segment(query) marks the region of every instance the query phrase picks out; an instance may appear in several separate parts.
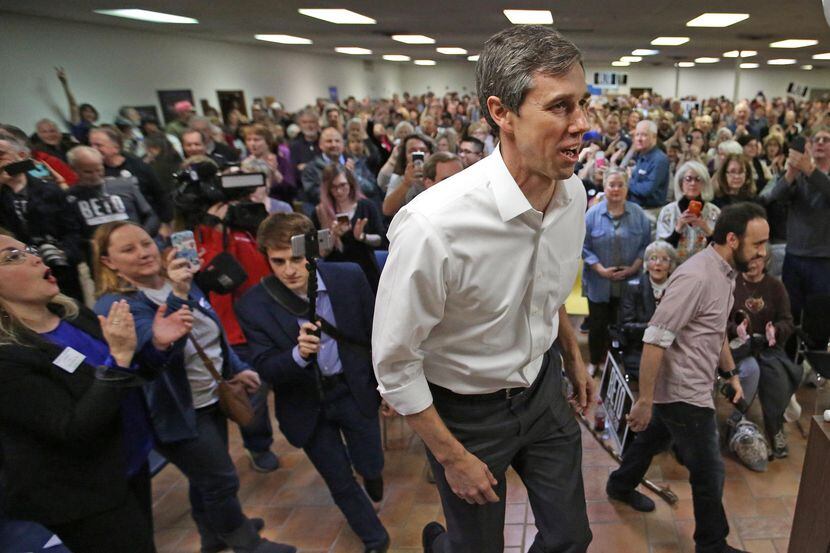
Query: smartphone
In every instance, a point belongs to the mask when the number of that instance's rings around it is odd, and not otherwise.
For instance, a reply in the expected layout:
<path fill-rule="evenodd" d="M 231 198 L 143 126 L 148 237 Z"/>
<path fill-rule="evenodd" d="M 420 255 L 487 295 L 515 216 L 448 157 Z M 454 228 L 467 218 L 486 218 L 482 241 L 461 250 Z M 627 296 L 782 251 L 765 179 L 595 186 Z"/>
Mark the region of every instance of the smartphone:
<path fill-rule="evenodd" d="M 28 158 L 27 159 L 15 162 L 10 163 L 6 165 L 2 168 L 9 176 L 15 176 L 35 169 L 35 165 L 32 159 Z"/>
<path fill-rule="evenodd" d="M 350 218 L 348 213 L 337 213 L 336 216 L 337 222 L 342 225 L 348 225 L 350 222 Z"/>
<path fill-rule="evenodd" d="M 176 257 L 187 259 L 191 267 L 196 270 L 201 269 L 201 262 L 199 257 L 193 232 L 187 230 L 174 233 L 171 236 L 171 242 L 173 247 L 176 251 Z"/>
<path fill-rule="evenodd" d="M 790 149 L 794 150 L 800 153 L 804 153 L 805 151 L 806 141 L 805 137 L 801 135 L 797 135 L 791 140 L 789 145 Z"/>
<path fill-rule="evenodd" d="M 695 200 L 691 200 L 689 203 L 688 210 L 690 213 L 697 217 L 699 217 L 702 211 L 703 204 L 699 201 Z"/>
<path fill-rule="evenodd" d="M 425 158 L 425 152 L 414 152 L 411 154 L 413 166 L 417 169 L 421 168 L 424 162 Z"/>

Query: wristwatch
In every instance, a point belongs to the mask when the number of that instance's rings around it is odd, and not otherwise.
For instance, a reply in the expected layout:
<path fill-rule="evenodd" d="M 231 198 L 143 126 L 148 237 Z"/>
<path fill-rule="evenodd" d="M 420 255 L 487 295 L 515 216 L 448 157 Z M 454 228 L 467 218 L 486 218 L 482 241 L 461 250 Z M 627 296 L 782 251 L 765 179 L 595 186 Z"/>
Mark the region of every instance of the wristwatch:
<path fill-rule="evenodd" d="M 730 371 L 723 371 L 722 369 L 718 368 L 718 372 L 719 376 L 725 379 L 729 379 L 740 374 L 737 368 L 735 368 Z"/>

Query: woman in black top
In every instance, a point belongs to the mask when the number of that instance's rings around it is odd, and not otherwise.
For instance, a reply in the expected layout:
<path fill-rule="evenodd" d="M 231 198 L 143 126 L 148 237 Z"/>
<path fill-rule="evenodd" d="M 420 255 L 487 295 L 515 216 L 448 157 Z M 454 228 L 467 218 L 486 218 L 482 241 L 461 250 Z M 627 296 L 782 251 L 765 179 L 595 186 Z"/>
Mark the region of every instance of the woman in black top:
<path fill-rule="evenodd" d="M 139 352 L 141 366 L 135 366 L 136 335 L 133 319 L 126 301 L 115 304 L 106 316 L 96 316 L 61 294 L 51 270 L 44 265 L 35 250 L 8 236 L 0 236 L 0 446 L 4 456 L 3 477 L 6 488 L 5 511 L 10 517 L 38 522 L 56 533 L 73 553 L 148 553 L 153 551 L 152 521 L 149 509 L 149 478 L 128 478 L 128 464 L 146 464 L 147 434 L 137 437 L 134 431 L 146 414 L 140 405 L 129 401 L 134 391 L 124 384 L 135 383 L 134 370 L 143 376 L 152 376 L 146 366 L 163 367 L 167 357 L 164 351 L 188 332 L 190 317 L 180 312 L 165 318 L 161 310 L 153 324 L 154 345 Z"/>
<path fill-rule="evenodd" d="M 348 169 L 337 164 L 331 164 L 324 169 L 321 184 L 320 203 L 316 206 L 314 216 L 315 227 L 322 229 L 330 228 L 335 240 L 335 248 L 327 258 L 330 261 L 348 261 L 356 263 L 361 266 L 374 292 L 377 291 L 380 273 L 374 251 L 388 247 L 385 229 L 378 208 L 363 195 L 352 172 Z"/>

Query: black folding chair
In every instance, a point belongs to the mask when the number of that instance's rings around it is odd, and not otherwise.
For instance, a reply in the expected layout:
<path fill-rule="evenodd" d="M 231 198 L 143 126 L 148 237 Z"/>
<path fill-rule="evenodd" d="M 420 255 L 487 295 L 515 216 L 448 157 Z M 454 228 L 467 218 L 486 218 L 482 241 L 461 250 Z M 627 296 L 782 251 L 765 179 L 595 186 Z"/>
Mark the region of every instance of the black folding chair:
<path fill-rule="evenodd" d="M 822 393 L 827 380 L 830 376 L 830 295 L 815 295 L 807 298 L 802 314 L 801 324 L 796 329 L 797 346 L 795 362 L 806 360 L 817 377 L 817 391 L 812 413 L 815 413 L 819 397 Z"/>

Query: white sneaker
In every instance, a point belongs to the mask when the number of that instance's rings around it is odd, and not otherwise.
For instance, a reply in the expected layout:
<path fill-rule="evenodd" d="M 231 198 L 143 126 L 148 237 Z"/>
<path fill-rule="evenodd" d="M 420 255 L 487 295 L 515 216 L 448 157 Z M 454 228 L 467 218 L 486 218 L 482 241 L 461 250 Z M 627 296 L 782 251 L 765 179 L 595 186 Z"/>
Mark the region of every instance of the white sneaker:
<path fill-rule="evenodd" d="M 784 420 L 791 423 L 799 420 L 802 412 L 802 409 L 799 403 L 797 402 L 795 394 L 793 394 L 790 399 L 789 403 L 785 410 L 784 416 Z"/>

